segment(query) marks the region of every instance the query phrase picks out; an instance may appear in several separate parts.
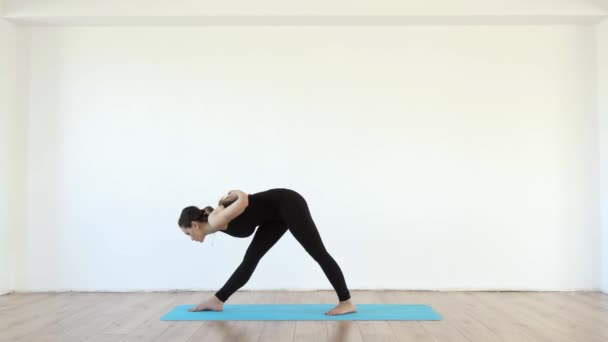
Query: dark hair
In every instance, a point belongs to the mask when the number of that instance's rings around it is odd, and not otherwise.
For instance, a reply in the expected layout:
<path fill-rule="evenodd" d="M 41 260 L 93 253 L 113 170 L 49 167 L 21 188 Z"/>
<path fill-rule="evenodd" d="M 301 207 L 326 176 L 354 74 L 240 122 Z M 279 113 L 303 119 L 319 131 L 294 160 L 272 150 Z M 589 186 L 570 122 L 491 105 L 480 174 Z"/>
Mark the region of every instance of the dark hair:
<path fill-rule="evenodd" d="M 188 206 L 182 210 L 181 214 L 179 218 L 178 223 L 179 227 L 184 228 L 191 228 L 191 222 L 194 221 L 204 222 L 208 222 L 208 215 L 214 210 L 210 205 L 202 209 L 202 210 L 195 206 Z"/>

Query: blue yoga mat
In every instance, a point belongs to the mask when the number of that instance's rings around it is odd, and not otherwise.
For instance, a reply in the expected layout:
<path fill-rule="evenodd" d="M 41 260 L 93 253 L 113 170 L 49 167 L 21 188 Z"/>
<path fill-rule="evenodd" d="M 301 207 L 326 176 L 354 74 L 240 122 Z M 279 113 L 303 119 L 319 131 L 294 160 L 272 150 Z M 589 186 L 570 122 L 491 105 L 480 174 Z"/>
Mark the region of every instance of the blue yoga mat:
<path fill-rule="evenodd" d="M 160 319 L 164 321 L 196 321 L 200 320 L 213 321 L 254 320 L 258 321 L 275 320 L 375 320 L 430 320 L 434 321 L 441 320 L 441 316 L 428 305 L 414 304 L 356 304 L 358 312 L 332 316 L 323 314 L 334 307 L 334 304 L 225 304 L 223 312 L 207 311 L 189 312 L 188 309 L 196 305 L 178 305 Z"/>

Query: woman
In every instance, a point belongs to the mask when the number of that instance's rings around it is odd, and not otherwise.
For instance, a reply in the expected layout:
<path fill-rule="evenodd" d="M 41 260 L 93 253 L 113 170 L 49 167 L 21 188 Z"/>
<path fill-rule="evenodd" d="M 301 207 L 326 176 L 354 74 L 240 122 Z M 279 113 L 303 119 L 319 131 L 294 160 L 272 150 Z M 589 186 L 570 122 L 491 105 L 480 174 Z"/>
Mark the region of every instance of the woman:
<path fill-rule="evenodd" d="M 222 288 L 212 297 L 189 311 L 201 311 L 205 310 L 222 311 L 224 302 L 249 280 L 259 261 L 272 246 L 289 230 L 295 238 L 319 264 L 338 295 L 339 304 L 324 314 L 329 315 L 338 315 L 357 311 L 356 307 L 352 302 L 341 269 L 325 248 L 305 200 L 298 192 L 289 189 L 278 188 L 252 194 L 247 194 L 238 190 L 231 191 L 219 201 L 217 209 L 208 206 L 201 210 L 193 205 L 183 209 L 178 223 L 183 232 L 195 241 L 203 242 L 207 235 L 220 232 L 239 238 L 249 237 L 258 227 L 241 263 Z"/>

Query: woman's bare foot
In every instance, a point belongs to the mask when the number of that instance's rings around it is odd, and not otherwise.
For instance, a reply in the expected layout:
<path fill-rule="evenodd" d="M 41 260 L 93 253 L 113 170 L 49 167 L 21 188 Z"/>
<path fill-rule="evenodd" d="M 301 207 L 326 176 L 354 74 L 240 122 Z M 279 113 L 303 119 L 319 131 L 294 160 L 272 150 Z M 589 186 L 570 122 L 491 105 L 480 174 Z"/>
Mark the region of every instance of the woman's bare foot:
<path fill-rule="evenodd" d="M 191 312 L 196 311 L 223 311 L 224 307 L 224 303 L 220 301 L 217 297 L 213 296 L 211 298 L 203 302 L 197 306 L 191 308 L 187 310 Z"/>
<path fill-rule="evenodd" d="M 337 306 L 330 310 L 326 312 L 325 311 L 325 315 L 339 315 L 354 312 L 356 312 L 356 308 L 355 304 L 352 303 L 350 299 L 345 301 L 340 302 Z"/>

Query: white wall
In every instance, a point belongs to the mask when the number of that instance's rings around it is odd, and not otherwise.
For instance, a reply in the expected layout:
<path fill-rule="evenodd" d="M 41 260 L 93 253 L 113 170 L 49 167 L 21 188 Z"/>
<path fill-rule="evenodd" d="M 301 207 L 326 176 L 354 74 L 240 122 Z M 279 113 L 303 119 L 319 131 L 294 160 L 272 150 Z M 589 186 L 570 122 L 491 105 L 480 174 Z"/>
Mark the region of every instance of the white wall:
<path fill-rule="evenodd" d="M 24 211 L 24 184 L 25 180 L 24 171 L 24 135 L 25 129 L 23 121 L 18 112 L 17 99 L 17 55 L 18 47 L 17 43 L 18 31 L 14 25 L 0 18 L 0 86 L 0 223 L 0 295 L 14 290 L 15 262 L 15 229 L 23 229 Z"/>
<path fill-rule="evenodd" d="M 250 240 L 217 234 L 200 246 L 181 234 L 176 224 L 180 210 L 188 204 L 213 205 L 227 190 L 240 189 L 252 193 L 274 187 L 292 187 L 305 196 L 328 249 L 341 266 L 351 289 L 592 289 L 599 283 L 593 257 L 599 253 L 593 239 L 598 233 L 595 105 L 594 26 L 420 26 L 416 27 L 282 27 L 143 28 L 33 28 L 30 47 L 28 177 L 29 222 L 24 233 L 17 288 L 21 290 L 73 290 L 218 289 L 237 266 Z M 298 289 L 331 288 L 319 267 L 288 233 L 266 256 L 245 289 Z"/>
<path fill-rule="evenodd" d="M 71 16 L 179 16 L 197 16 L 201 15 L 220 16 L 284 15 L 307 16 L 332 15 L 493 15 L 588 15 L 606 12 L 599 3 L 589 0 L 537 0 L 533 1 L 513 0 L 429 0 L 425 1 L 403 0 L 334 0 L 330 1 L 324 0 L 297 1 L 273 0 L 258 1 L 244 0 L 185 0 L 163 1 L 137 0 L 107 0 L 102 2 L 94 0 L 6 0 L 6 14 L 12 17 Z"/>
<path fill-rule="evenodd" d="M 597 32 L 598 58 L 599 63 L 598 78 L 599 83 L 598 90 L 599 121 L 600 143 L 600 165 L 601 185 L 600 189 L 601 197 L 601 211 L 602 215 L 601 228 L 601 242 L 602 246 L 601 263 L 601 272 L 602 278 L 601 287 L 604 292 L 608 293 L 608 61 L 608 19 L 598 25 Z"/>
<path fill-rule="evenodd" d="M 537 0 L 533 1 L 513 0 L 432 0 L 428 1 L 362 0 L 358 1 L 340 0 L 287 1 L 283 0 L 260 1 L 242 0 L 219 1 L 215 0 L 189 0 L 167 1 L 132 0 L 108 0 L 103 2 L 92 0 L 8 0 L 5 16 L 14 22 L 22 25 L 97 26 L 172 26 L 245 25 L 393 25 L 488 25 L 520 24 L 535 25 L 574 24 L 596 24 L 608 14 L 608 9 L 601 0 Z"/>

